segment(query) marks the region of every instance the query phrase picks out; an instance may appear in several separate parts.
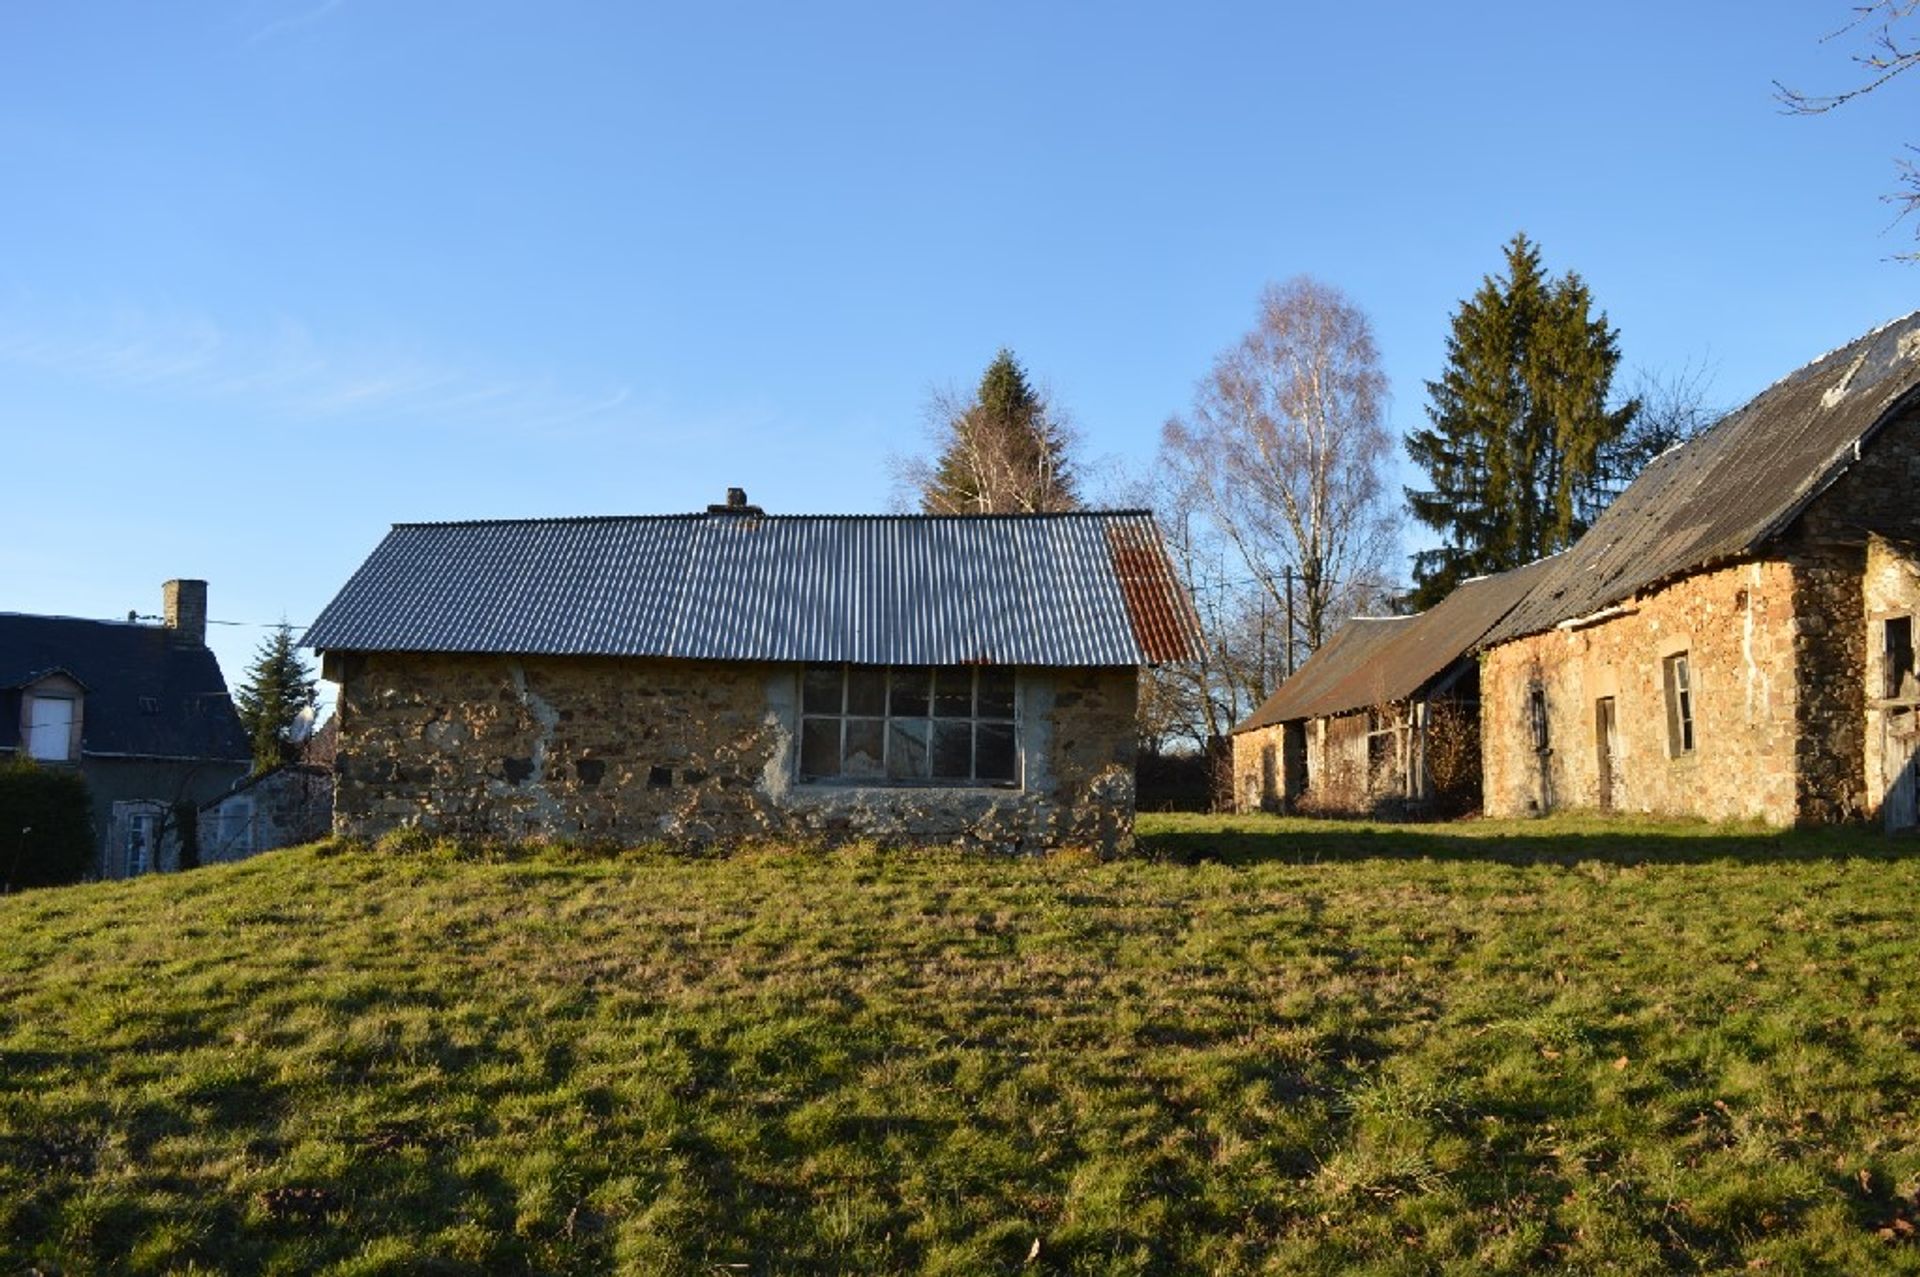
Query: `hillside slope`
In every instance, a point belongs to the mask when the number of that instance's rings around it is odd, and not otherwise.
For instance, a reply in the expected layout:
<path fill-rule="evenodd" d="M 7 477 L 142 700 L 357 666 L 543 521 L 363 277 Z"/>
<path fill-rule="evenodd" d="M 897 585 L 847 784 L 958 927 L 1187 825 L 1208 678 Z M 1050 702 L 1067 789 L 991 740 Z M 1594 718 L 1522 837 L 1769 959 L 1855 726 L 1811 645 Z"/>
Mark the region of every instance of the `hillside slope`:
<path fill-rule="evenodd" d="M 443 849 L 379 853 L 304 849 L 182 875 L 0 898 L 0 1271 L 987 1272 L 1459 1271 L 1809 1269 L 1919 1271 L 1920 860 L 1877 841 L 1569 834 L 1474 842 L 1443 834 L 1187 819 L 1146 823 L 1164 849 L 1230 852 L 1228 864 L 1017 862 L 883 852 L 467 859 Z"/>

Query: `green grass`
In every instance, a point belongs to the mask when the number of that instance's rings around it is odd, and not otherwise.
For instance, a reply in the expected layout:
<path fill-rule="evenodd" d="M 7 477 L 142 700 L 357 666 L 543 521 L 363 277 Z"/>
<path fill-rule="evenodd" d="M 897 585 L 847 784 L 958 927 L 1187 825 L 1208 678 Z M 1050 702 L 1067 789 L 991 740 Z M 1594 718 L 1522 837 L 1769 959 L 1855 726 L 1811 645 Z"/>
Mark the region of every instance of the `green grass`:
<path fill-rule="evenodd" d="M 1807 835 L 1573 821 L 1422 828 L 1170 816 L 1140 820 L 1151 861 L 997 860 L 918 852 L 745 850 L 727 857 L 302 849 L 188 874 L 0 898 L 0 1273 L 233 1271 L 779 1273 L 1920 1271 L 1920 847 L 1855 831 Z"/>

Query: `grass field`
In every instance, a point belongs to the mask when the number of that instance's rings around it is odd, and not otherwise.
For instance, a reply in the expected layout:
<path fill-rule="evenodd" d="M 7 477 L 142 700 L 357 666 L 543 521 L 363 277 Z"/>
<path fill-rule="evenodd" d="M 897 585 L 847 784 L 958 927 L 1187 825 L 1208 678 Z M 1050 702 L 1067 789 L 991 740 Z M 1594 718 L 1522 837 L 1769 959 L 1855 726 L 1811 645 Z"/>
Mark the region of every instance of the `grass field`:
<path fill-rule="evenodd" d="M 1250 818 L 1142 817 L 1150 860 L 1111 864 L 881 851 L 463 855 L 450 848 L 282 851 L 233 867 L 0 898 L 0 1272 L 573 1272 L 716 1273 L 1920 1271 L 1920 846 L 1873 836 L 1556 823 L 1374 828 Z"/>

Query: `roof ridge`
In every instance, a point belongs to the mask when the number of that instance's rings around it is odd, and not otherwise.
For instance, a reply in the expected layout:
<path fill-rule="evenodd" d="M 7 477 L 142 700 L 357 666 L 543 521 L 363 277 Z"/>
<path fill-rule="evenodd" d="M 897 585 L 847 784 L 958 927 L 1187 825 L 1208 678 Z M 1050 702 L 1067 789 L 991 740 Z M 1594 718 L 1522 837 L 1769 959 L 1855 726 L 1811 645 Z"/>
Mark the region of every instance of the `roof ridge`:
<path fill-rule="evenodd" d="M 608 515 L 542 516 L 440 520 L 395 521 L 391 528 L 554 525 L 573 524 L 734 520 L 758 522 L 845 522 L 868 521 L 901 522 L 999 522 L 1040 521 L 1152 516 L 1152 511 L 1144 508 L 1118 508 L 1041 512 L 965 514 L 895 513 L 819 513 L 743 514 L 699 512 Z"/>

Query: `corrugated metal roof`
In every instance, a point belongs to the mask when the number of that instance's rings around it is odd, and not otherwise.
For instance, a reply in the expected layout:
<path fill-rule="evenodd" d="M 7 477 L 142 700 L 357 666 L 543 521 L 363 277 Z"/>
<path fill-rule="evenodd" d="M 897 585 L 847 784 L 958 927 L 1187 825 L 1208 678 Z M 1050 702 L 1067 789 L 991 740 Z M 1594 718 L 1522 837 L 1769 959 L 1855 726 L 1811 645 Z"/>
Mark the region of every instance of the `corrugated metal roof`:
<path fill-rule="evenodd" d="M 1020 516 L 759 516 L 726 513 L 396 525 L 305 634 L 303 644 L 322 650 L 496 652 L 893 664 L 993 663 L 1059 665 L 1151 664 L 1191 656 L 1197 628 L 1149 513 L 1122 511 Z"/>
<path fill-rule="evenodd" d="M 1468 651 L 1550 572 L 1557 560 L 1547 559 L 1507 572 L 1463 582 L 1442 602 L 1414 617 L 1356 618 L 1341 629 L 1308 659 L 1254 714 L 1234 729 L 1236 733 L 1285 721 L 1334 715 L 1412 698 Z"/>
<path fill-rule="evenodd" d="M 1555 569 L 1486 639 L 1489 644 L 1549 629 L 1562 621 L 1591 614 L 1670 578 L 1749 554 L 1780 532 L 1855 459 L 1857 450 L 1913 392 L 1920 379 L 1920 311 L 1882 327 L 1789 375 L 1692 441 L 1657 458 L 1558 561 Z"/>

